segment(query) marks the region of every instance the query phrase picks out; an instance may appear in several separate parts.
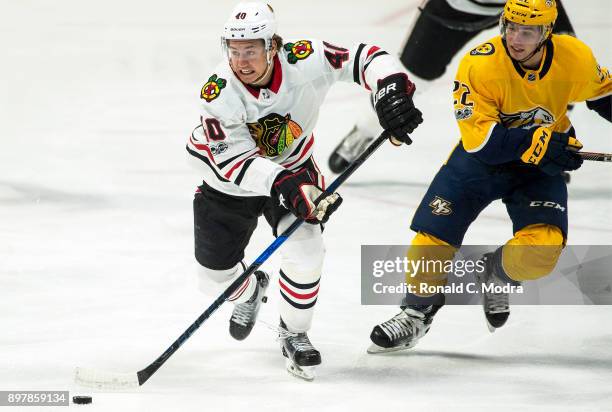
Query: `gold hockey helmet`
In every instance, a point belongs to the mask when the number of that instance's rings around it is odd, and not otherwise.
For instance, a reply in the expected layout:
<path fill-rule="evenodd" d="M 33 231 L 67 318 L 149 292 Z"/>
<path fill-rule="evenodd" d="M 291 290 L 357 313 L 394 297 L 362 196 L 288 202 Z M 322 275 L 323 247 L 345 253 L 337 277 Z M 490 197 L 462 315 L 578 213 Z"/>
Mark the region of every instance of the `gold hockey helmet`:
<path fill-rule="evenodd" d="M 507 20 L 518 24 L 527 25 L 536 25 L 553 26 L 558 14 L 556 0 L 508 0 L 504 7 L 503 17 Z"/>
<path fill-rule="evenodd" d="M 506 29 L 508 23 L 513 23 L 521 25 L 534 26 L 540 26 L 542 29 L 542 35 L 540 45 L 537 50 L 549 39 L 552 33 L 553 27 L 558 15 L 556 0 L 508 0 L 504 6 L 504 10 L 500 18 L 500 26 L 502 37 L 505 37 Z"/>

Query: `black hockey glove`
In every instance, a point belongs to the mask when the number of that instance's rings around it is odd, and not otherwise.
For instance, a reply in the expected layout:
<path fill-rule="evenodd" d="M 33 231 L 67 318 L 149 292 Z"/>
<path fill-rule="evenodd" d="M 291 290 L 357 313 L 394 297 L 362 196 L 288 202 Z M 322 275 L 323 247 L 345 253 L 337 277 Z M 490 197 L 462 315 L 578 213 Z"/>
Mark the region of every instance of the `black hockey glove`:
<path fill-rule="evenodd" d="M 409 136 L 422 121 L 422 113 L 415 107 L 412 99 L 415 89 L 414 84 L 408 80 L 407 76 L 401 72 L 390 76 L 378 81 L 378 91 L 374 97 L 374 102 L 380 125 L 392 135 L 391 140 L 395 145 L 407 144 L 411 144 L 412 140 Z"/>
<path fill-rule="evenodd" d="M 546 174 L 552 176 L 560 174 L 562 171 L 575 170 L 579 168 L 582 164 L 583 160 L 577 153 L 584 146 L 575 138 L 566 133 L 553 132 L 545 127 L 539 127 L 533 131 L 528 139 L 523 146 L 524 151 L 522 151 L 521 160 L 526 163 L 536 165 Z"/>
<path fill-rule="evenodd" d="M 305 168 L 293 173 L 287 170 L 280 173 L 276 178 L 272 187 L 272 196 L 278 198 L 281 204 L 289 210 L 296 216 L 305 220 L 309 223 L 313 224 L 326 223 L 330 215 L 341 205 L 342 199 L 339 194 L 335 193 L 326 196 L 317 202 L 314 201 L 323 193 L 323 190 L 317 186 L 316 178 L 313 172 Z"/>

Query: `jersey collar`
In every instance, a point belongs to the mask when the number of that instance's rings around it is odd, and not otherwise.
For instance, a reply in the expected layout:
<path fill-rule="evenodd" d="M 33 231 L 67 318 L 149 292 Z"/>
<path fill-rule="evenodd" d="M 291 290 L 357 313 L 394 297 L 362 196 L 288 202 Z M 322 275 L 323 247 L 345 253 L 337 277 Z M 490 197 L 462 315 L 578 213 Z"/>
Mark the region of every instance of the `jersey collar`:
<path fill-rule="evenodd" d="M 257 87 L 249 85 L 245 83 L 241 82 L 250 93 L 253 96 L 258 99 L 260 94 L 261 89 L 268 89 L 274 93 L 277 94 L 280 88 L 282 81 L 282 67 L 277 53 L 273 60 L 274 67 L 273 68 L 272 78 L 268 87 Z M 239 80 L 238 76 L 236 76 Z"/>
<path fill-rule="evenodd" d="M 532 70 L 526 71 L 520 64 L 520 63 L 511 58 L 507 48 L 506 40 L 502 40 L 506 53 L 508 57 L 511 61 L 516 71 L 520 77 L 530 82 L 543 79 L 545 75 L 549 72 L 552 63 L 554 51 L 554 46 L 551 38 L 545 43 L 545 50 L 542 62 L 540 66 L 537 70 Z"/>

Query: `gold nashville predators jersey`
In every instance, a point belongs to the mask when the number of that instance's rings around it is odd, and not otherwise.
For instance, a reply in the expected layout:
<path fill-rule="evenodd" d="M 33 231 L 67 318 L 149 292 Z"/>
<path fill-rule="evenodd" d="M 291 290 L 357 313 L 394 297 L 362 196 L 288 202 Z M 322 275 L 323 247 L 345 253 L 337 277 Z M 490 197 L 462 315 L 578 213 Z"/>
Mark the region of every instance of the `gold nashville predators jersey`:
<path fill-rule="evenodd" d="M 570 103 L 596 100 L 612 94 L 612 79 L 608 70 L 599 66 L 589 47 L 576 38 L 566 35 L 553 35 L 551 41 L 547 42 L 541 64 L 536 70 L 526 69 L 510 58 L 500 35 L 470 51 L 461 61 L 454 84 L 454 112 L 460 129 L 462 142 L 466 151 L 475 153 L 490 145 L 499 145 L 494 140 L 500 133 L 494 133 L 495 127 L 528 129 L 545 126 L 560 132 L 568 132 L 572 126 L 567 116 L 567 107 Z"/>

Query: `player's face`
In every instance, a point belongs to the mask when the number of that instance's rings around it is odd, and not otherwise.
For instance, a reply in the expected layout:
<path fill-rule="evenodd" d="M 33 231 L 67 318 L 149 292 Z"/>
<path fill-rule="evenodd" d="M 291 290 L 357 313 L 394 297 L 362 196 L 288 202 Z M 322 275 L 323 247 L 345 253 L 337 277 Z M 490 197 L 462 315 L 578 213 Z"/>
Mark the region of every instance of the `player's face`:
<path fill-rule="evenodd" d="M 522 25 L 510 22 L 508 22 L 505 31 L 506 41 L 508 48 L 508 50 L 512 58 L 520 61 L 531 55 L 538 46 L 542 40 L 542 26 L 534 26 Z"/>
<path fill-rule="evenodd" d="M 263 40 L 230 40 L 228 43 L 228 54 L 230 65 L 233 70 L 242 82 L 249 84 L 259 78 L 266 72 L 267 66 L 267 55 Z"/>

